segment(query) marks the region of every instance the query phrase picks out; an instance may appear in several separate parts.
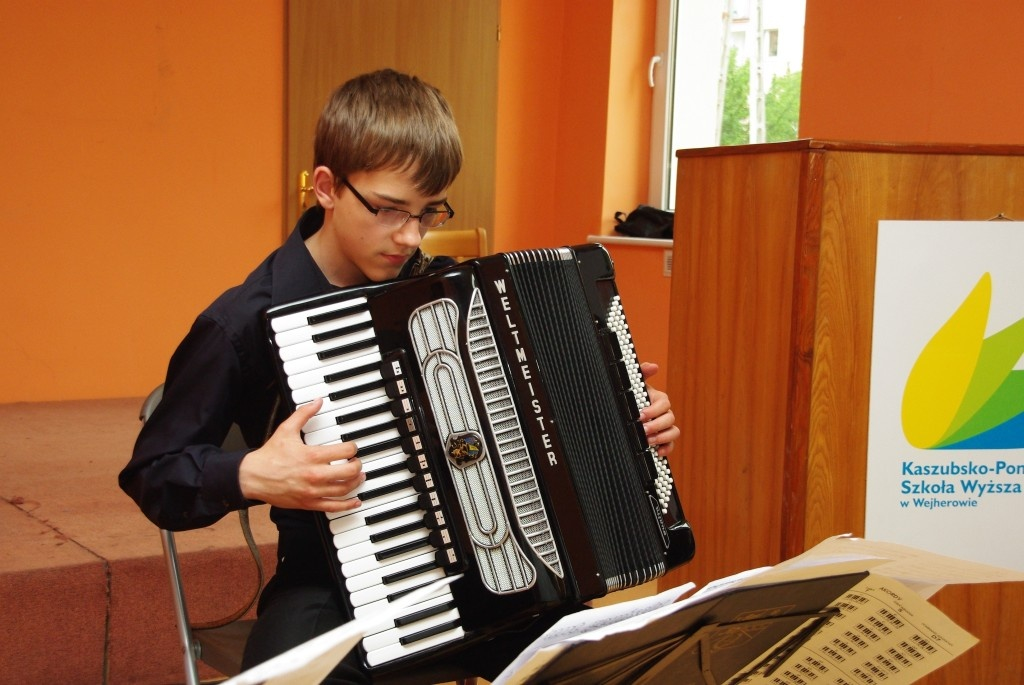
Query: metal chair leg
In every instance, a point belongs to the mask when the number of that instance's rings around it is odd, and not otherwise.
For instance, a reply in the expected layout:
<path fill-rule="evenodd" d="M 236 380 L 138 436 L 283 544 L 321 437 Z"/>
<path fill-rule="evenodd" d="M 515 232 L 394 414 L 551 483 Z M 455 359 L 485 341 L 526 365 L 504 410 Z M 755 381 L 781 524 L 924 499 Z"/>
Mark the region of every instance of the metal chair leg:
<path fill-rule="evenodd" d="M 184 669 L 186 680 L 186 685 L 199 685 L 198 667 L 196 661 L 195 646 L 192 635 L 184 595 L 173 532 L 161 528 L 161 537 L 167 562 L 172 592 L 174 598 L 175 618 L 178 628 L 178 633 L 182 648 Z"/>

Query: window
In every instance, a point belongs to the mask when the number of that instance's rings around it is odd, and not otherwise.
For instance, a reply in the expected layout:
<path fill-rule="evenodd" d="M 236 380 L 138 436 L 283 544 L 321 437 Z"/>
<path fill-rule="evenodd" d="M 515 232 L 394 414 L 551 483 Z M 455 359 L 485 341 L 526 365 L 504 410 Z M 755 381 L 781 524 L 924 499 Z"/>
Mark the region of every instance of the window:
<path fill-rule="evenodd" d="M 675 153 L 676 149 L 788 140 L 797 139 L 805 2 L 794 0 L 658 0 L 657 57 L 652 61 L 651 78 L 655 101 L 652 128 L 650 204 L 673 209 L 675 193 Z"/>

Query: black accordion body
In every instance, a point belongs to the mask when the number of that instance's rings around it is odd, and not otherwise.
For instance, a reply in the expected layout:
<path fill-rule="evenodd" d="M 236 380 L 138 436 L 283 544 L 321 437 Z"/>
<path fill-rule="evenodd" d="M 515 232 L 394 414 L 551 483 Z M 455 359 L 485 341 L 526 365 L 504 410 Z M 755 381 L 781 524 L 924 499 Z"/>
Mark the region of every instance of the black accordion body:
<path fill-rule="evenodd" d="M 363 506 L 343 514 L 318 517 L 345 605 L 353 618 L 366 616 L 409 591 L 446 575 L 463 574 L 442 593 L 417 605 L 388 629 L 366 636 L 359 647 L 368 670 L 385 674 L 428 658 L 451 653 L 554 608 L 574 605 L 654 579 L 693 557 L 694 543 L 665 459 L 649 448 L 638 415 L 649 400 L 616 288 L 611 260 L 602 245 L 505 253 L 477 259 L 421 277 L 351 288 L 269 310 L 266 318 L 281 377 L 293 406 L 324 397 L 322 411 L 305 425 L 302 437 L 308 445 L 354 440 L 367 478 L 356 492 Z"/>

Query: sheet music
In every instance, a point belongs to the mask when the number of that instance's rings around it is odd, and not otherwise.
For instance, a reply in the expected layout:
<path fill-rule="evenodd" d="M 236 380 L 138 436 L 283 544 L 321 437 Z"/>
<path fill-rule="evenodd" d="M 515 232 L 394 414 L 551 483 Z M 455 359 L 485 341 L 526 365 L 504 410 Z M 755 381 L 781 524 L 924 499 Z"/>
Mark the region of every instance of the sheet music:
<path fill-rule="evenodd" d="M 1024 580 L 1023 572 L 950 557 L 894 543 L 872 541 L 845 534 L 828 538 L 804 553 L 767 569 L 762 576 L 753 578 L 750 583 L 771 582 L 809 577 L 827 572 L 835 574 L 845 567 L 850 570 L 866 570 L 899 580 L 916 591 L 921 597 L 928 598 L 945 585 L 1020 581 Z"/>
<path fill-rule="evenodd" d="M 978 641 L 914 591 L 896 580 L 872 573 L 832 604 L 841 610 L 841 615 L 830 620 L 780 665 L 768 664 L 751 675 L 730 680 L 727 685 L 749 684 L 778 685 L 811 685 L 817 683 L 884 683 L 888 685 L 908 685 L 948 663 L 975 645 Z"/>
<path fill-rule="evenodd" d="M 642 625 L 676 606 L 674 602 L 695 587 L 692 582 L 662 592 L 656 595 L 571 614 L 560 620 L 530 645 L 493 681 L 491 685 L 512 685 L 525 682 L 545 664 L 567 648 L 576 640 L 599 640 L 611 629 L 620 629 L 624 625 L 631 625 L 636 619 Z"/>
<path fill-rule="evenodd" d="M 575 647 L 616 634 L 640 631 L 653 621 L 700 602 L 741 589 L 765 586 L 767 591 L 778 584 L 868 572 L 867 576 L 833 603 L 842 613 L 832 618 L 800 646 L 795 643 L 774 662 L 767 662 L 757 671 L 753 671 L 769 656 L 767 652 L 751 660 L 728 684 L 815 685 L 822 683 L 863 683 L 908 684 L 941 667 L 972 647 L 978 641 L 927 601 L 927 597 L 945 584 L 1024 581 L 1024 573 L 946 557 L 892 543 L 877 543 L 845 535 L 830 538 L 801 555 L 772 567 L 752 569 L 712 582 L 691 596 L 680 599 L 693 588 L 692 584 L 661 593 L 645 614 L 642 605 L 630 603 L 635 610 L 617 619 L 612 612 L 591 620 L 590 610 L 565 618 L 526 650 L 494 681 L 494 685 L 522 685 Z M 801 636 L 811 620 L 790 632 L 790 637 Z M 785 638 L 775 645 L 787 644 Z"/>

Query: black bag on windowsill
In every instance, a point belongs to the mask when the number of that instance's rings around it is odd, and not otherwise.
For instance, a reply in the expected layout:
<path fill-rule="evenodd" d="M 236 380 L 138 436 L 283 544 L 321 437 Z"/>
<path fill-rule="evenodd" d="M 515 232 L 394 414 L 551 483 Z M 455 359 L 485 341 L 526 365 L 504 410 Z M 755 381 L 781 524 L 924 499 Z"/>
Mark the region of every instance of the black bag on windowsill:
<path fill-rule="evenodd" d="M 620 233 L 631 237 L 663 239 L 672 239 L 674 213 L 647 205 L 640 205 L 627 215 L 622 212 L 615 212 L 616 223 L 615 230 Z"/>

